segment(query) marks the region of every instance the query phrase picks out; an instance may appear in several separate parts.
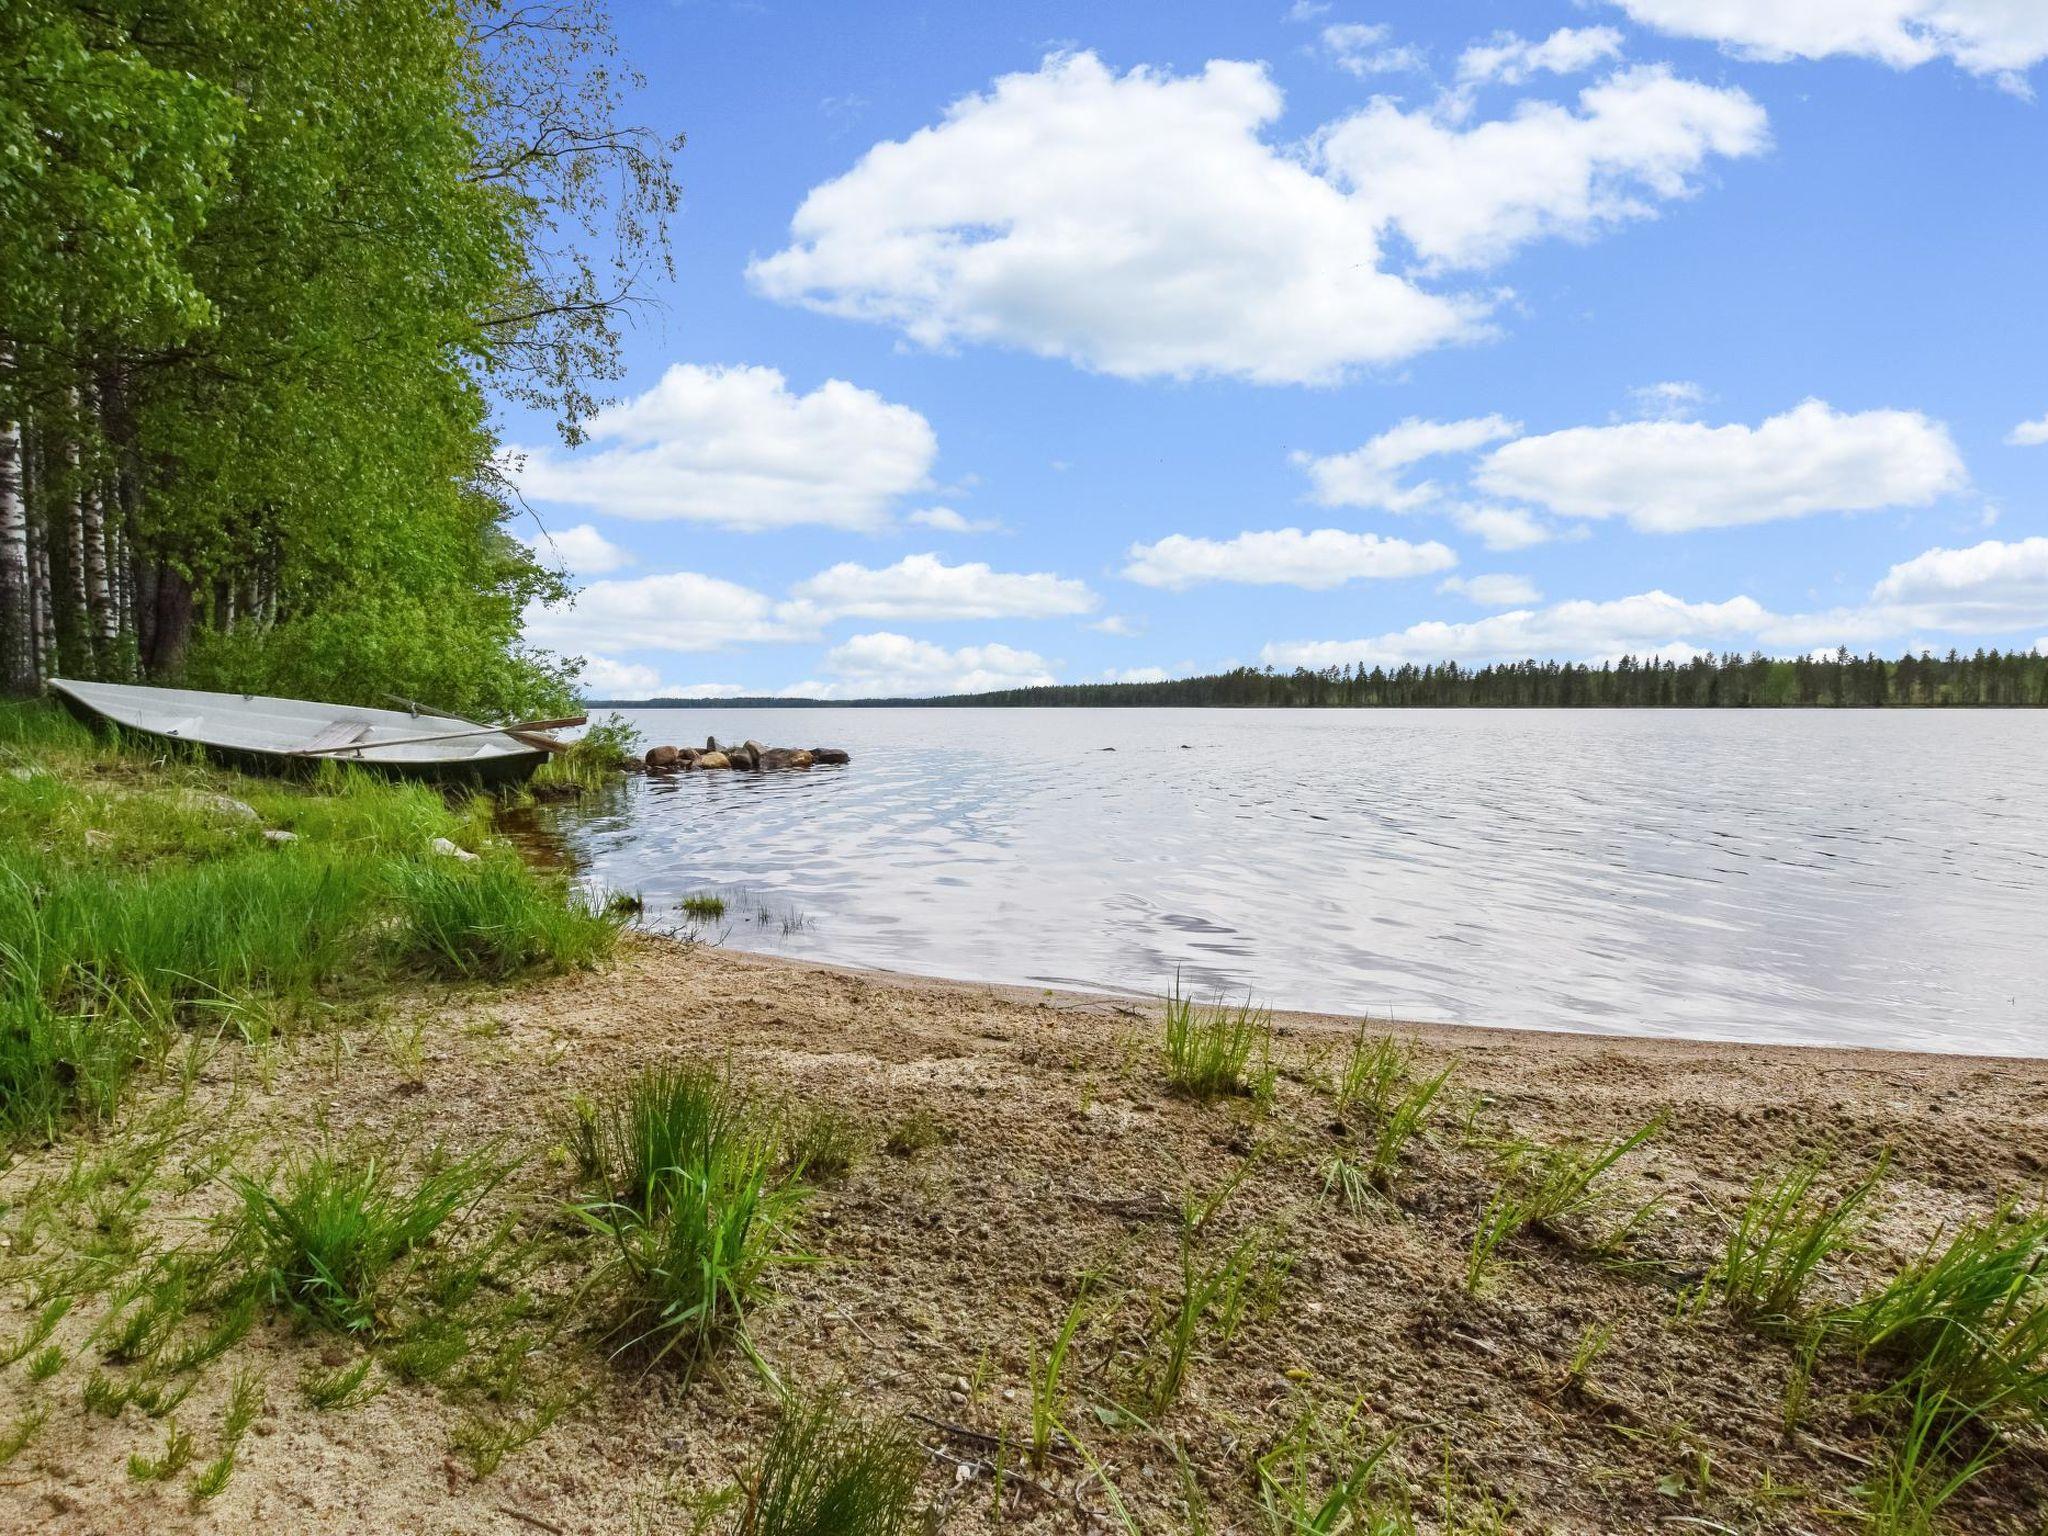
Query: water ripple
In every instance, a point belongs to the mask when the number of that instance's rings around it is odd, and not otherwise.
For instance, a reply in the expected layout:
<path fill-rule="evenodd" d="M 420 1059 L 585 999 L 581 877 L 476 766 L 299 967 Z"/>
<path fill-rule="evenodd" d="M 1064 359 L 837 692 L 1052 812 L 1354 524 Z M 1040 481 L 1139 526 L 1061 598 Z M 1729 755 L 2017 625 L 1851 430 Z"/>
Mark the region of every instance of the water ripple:
<path fill-rule="evenodd" d="M 1353 712 L 832 710 L 631 714 L 650 741 L 715 734 L 849 747 L 852 768 L 772 775 L 706 774 L 637 782 L 599 804 L 552 812 L 555 833 L 591 880 L 642 892 L 657 919 L 683 895 L 710 888 L 747 894 L 727 941 L 839 962 L 980 979 L 1149 992 L 1173 979 L 1300 1008 L 1607 1032 L 2048 1054 L 2048 855 L 2046 718 L 2027 713 Z"/>

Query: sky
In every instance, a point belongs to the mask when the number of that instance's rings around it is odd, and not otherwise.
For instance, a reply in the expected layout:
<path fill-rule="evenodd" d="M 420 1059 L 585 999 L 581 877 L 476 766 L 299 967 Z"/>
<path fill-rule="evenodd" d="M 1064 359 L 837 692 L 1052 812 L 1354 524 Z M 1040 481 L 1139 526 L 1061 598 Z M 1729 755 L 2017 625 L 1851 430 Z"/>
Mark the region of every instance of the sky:
<path fill-rule="evenodd" d="M 528 615 L 535 642 L 583 658 L 591 697 L 899 696 L 1278 667 L 1748 652 L 2048 647 L 2048 175 L 2048 5 L 2035 0 L 1492 0 L 886 4 L 847 0 L 614 0 L 621 53 L 647 80 L 628 115 L 681 135 L 675 275 L 625 338 L 625 376 L 578 449 L 516 409 L 500 423 L 528 513 L 517 527 L 579 589 L 575 604 Z"/>

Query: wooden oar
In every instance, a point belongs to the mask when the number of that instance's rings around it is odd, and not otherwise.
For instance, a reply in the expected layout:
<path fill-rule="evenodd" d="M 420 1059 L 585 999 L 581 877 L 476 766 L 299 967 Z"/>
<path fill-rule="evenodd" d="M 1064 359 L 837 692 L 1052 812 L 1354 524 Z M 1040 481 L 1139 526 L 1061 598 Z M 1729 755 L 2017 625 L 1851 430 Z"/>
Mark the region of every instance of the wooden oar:
<path fill-rule="evenodd" d="M 360 741 L 330 747 L 297 749 L 293 755 L 330 755 L 403 745 L 422 744 L 492 734 L 504 734 L 572 727 L 585 724 L 588 718 L 587 714 L 573 717 L 517 722 L 507 724 L 469 727 L 463 730 L 399 738 Z M 559 743 L 550 745 L 550 750 L 567 750 Z M 531 745 L 543 745 L 544 738 L 533 738 Z M 518 736 L 523 742 L 529 738 Z"/>

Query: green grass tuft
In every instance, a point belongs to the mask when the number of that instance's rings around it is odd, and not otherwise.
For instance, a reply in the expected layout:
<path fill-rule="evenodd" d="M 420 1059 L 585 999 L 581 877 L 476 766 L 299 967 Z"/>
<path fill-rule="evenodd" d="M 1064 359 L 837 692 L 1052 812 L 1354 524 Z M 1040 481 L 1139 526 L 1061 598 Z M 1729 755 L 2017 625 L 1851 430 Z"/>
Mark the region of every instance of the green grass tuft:
<path fill-rule="evenodd" d="M 1862 1209 L 1884 1174 L 1888 1159 L 1882 1156 L 1866 1176 L 1831 1199 L 1816 1187 L 1828 1166 L 1825 1158 L 1815 1157 L 1784 1174 L 1762 1176 L 1755 1182 L 1731 1231 L 1724 1254 L 1705 1282 L 1706 1290 L 1719 1296 L 1734 1315 L 1774 1325 L 1790 1324 L 1799 1316 L 1806 1288 L 1816 1273 L 1835 1255 L 1851 1248 Z"/>
<path fill-rule="evenodd" d="M 1182 993 L 1177 984 L 1165 1003 L 1165 1059 L 1168 1084 L 1174 1092 L 1203 1101 L 1230 1095 L 1261 1096 L 1270 1089 L 1273 1076 L 1270 1060 L 1272 1029 L 1270 1011 L 1256 1008 L 1248 1001 L 1235 1009 L 1220 1003 L 1203 1006 Z"/>
<path fill-rule="evenodd" d="M 395 874 L 401 922 L 392 939 L 400 956 L 431 974 L 449 978 L 499 980 L 527 972 L 560 972 L 590 966 L 611 955 L 625 921 L 620 912 L 594 907 L 544 881 L 509 856 L 495 856 L 470 863 L 453 860 L 407 865 Z"/>
<path fill-rule="evenodd" d="M 418 1182 L 403 1186 L 389 1162 L 373 1153 L 312 1153 L 286 1163 L 278 1188 L 239 1175 L 229 1181 L 243 1201 L 242 1215 L 257 1255 L 254 1281 L 263 1295 L 345 1331 L 362 1331 L 374 1327 L 380 1282 L 395 1264 L 433 1239 L 448 1219 L 475 1206 L 509 1171 L 491 1148 L 450 1159 L 437 1147 L 429 1159 L 429 1170 Z"/>
<path fill-rule="evenodd" d="M 925 1458 L 915 1442 L 893 1422 L 858 1418 L 832 1396 L 788 1404 L 747 1486 L 738 1528 L 739 1536 L 907 1536 L 922 1526 L 917 1507 L 918 1478 Z"/>

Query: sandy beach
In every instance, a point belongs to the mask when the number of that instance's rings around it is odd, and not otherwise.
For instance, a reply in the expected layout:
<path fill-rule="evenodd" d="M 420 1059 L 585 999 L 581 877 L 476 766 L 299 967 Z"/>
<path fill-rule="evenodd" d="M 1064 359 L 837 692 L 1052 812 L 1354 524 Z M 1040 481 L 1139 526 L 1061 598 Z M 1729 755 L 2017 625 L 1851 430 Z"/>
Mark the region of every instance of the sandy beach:
<path fill-rule="evenodd" d="M 564 1105 L 651 1063 L 704 1057 L 781 1101 L 842 1109 L 868 1131 L 869 1152 L 804 1206 L 791 1237 L 811 1261 L 784 1268 L 748 1328 L 761 1359 L 789 1383 L 842 1388 L 863 1412 L 900 1416 L 930 1453 L 926 1482 L 949 1530 L 1110 1530 L 1261 1529 L 1249 1467 L 1309 1422 L 1377 1446 L 1419 1496 L 1420 1530 L 1602 1532 L 1686 1529 L 1799 1532 L 1858 1529 L 1850 1492 L 1881 1453 L 1872 1364 L 1825 1354 L 1805 1374 L 1793 1344 L 1681 1299 L 1718 1258 L 1730 1218 L 1756 1174 L 1826 1148 L 1845 1179 L 1891 1154 L 1860 1249 L 1819 1276 L 1817 1291 L 1840 1303 L 1918 1254 L 1937 1230 L 2039 1185 L 2048 1165 L 2048 1062 L 1394 1026 L 1416 1048 L 1411 1077 L 1452 1066 L 1442 1105 L 1386 1190 L 1352 1206 L 1328 1190 L 1327 1161 L 1351 1132 L 1333 1113 L 1326 1082 L 1357 1026 L 1321 1015 L 1276 1017 L 1271 1098 L 1192 1102 L 1164 1089 L 1156 1004 L 836 970 L 656 939 L 635 939 L 607 969 L 507 988 L 419 993 L 388 1014 L 264 1048 L 224 1042 L 187 1074 L 183 1113 L 152 1116 L 146 1100 L 112 1132 L 17 1157 L 0 1182 L 11 1210 L 34 1185 L 99 1161 L 136 1221 L 167 1244 L 193 1239 L 225 1201 L 215 1168 L 342 1136 L 408 1149 L 501 1141 L 524 1156 L 482 1220 L 513 1212 L 536 1231 L 562 1233 L 573 1180 L 560 1149 Z M 232 1356 L 263 1371 L 268 1398 L 230 1486 L 209 1504 L 124 1469 L 164 1445 L 164 1418 L 202 1427 L 221 1414 L 230 1372 L 207 1372 L 172 1415 L 95 1415 L 69 1394 L 0 1477 L 0 1528 L 58 1531 L 687 1531 L 742 1474 L 776 1414 L 763 1374 L 730 1350 L 693 1378 L 610 1365 L 570 1320 L 531 1356 L 566 1397 L 557 1417 L 485 1475 L 452 1451 L 475 1412 L 378 1367 L 357 1405 L 316 1409 L 292 1382 L 354 1358 L 355 1345 L 265 1321 Z M 1256 1241 L 1275 1262 L 1231 1338 L 1200 1341 L 1176 1399 L 1144 1423 L 1128 1412 L 1131 1374 L 1181 1282 L 1182 1202 L 1224 1191 L 1202 1242 Z M 1661 1128 L 1613 1170 L 1611 1213 L 1513 1238 L 1474 1289 L 1469 1246 L 1512 1147 L 1616 1138 L 1655 1118 Z M 1087 1277 L 1095 1299 L 1069 1371 L 1078 1448 L 1019 1471 L 1033 1365 Z M 2038 1445 L 2023 1442 L 1950 1507 L 1958 1529 L 2036 1534 L 2048 1481 Z M 105 1316 L 98 1298 L 62 1319 L 51 1341 L 79 1352 Z M 0 1378 L 0 1424 L 35 1399 L 19 1364 Z M 574 1290 L 572 1264 L 534 1270 L 543 1299 Z M 18 1252 L 6 1304 L 27 1326 Z M 1652 1196 L 1656 1203 L 1620 1242 L 1614 1226 Z"/>

